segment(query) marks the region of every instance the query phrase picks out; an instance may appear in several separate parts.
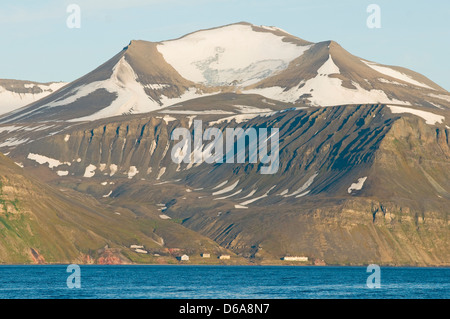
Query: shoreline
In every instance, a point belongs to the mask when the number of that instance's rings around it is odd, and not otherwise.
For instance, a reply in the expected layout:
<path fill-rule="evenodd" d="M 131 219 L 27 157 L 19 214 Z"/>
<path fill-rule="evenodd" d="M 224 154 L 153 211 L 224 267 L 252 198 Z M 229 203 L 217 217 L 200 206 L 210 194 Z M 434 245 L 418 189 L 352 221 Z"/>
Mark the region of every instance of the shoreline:
<path fill-rule="evenodd" d="M 130 264 L 94 264 L 72 263 L 81 266 L 142 266 L 163 266 L 184 267 L 188 266 L 199 267 L 297 267 L 320 268 L 366 268 L 371 264 L 351 265 L 338 265 L 340 264 L 332 265 L 306 265 L 284 264 L 286 265 L 278 264 L 207 264 L 197 264 L 193 263 L 177 264 L 140 264 L 136 263 Z M 379 266 L 385 268 L 407 268 L 418 269 L 422 268 L 424 269 L 439 268 L 441 269 L 450 268 L 450 265 L 419 265 L 421 266 L 413 265 L 390 265 L 376 264 Z M 45 264 L 0 264 L 0 267 L 4 266 L 7 267 L 15 266 L 19 267 L 36 266 L 67 266 L 72 264 L 70 263 L 47 263 Z"/>

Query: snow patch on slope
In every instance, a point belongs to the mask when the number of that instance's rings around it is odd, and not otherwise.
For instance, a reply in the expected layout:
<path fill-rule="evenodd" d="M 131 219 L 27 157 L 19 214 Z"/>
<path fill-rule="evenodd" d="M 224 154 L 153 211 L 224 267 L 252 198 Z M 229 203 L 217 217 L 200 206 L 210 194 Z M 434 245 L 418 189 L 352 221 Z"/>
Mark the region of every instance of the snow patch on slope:
<path fill-rule="evenodd" d="M 166 171 L 166 167 L 161 167 L 158 173 L 156 180 L 159 180 L 165 172 Z"/>
<path fill-rule="evenodd" d="M 90 178 L 94 176 L 95 174 L 96 166 L 92 164 L 88 165 L 85 169 L 85 172 L 83 176 L 83 177 Z"/>
<path fill-rule="evenodd" d="M 357 82 L 351 82 L 356 89 L 352 89 L 343 87 L 341 79 L 317 75 L 317 76 L 305 82 L 301 81 L 298 86 L 294 87 L 289 90 L 277 86 L 266 88 L 260 88 L 243 91 L 243 93 L 254 94 L 259 94 L 269 98 L 286 102 L 295 102 L 303 95 L 309 100 L 311 105 L 320 106 L 329 106 L 349 104 L 369 104 L 386 103 L 406 105 L 410 105 L 409 102 L 391 99 L 381 90 L 371 89 L 373 90 L 365 90 Z"/>
<path fill-rule="evenodd" d="M 136 167 L 137 166 L 130 166 L 129 170 L 127 174 L 128 175 L 128 179 L 132 179 L 138 172 L 139 174 L 139 172 Z"/>
<path fill-rule="evenodd" d="M 27 157 L 28 159 L 33 160 L 40 164 L 48 163 L 49 168 L 57 167 L 61 165 L 65 164 L 69 166 L 72 164 L 68 162 L 60 162 L 60 161 L 46 156 L 33 153 L 29 153 Z"/>
<path fill-rule="evenodd" d="M 25 143 L 29 141 L 29 139 L 28 138 L 20 139 L 14 138 L 13 137 L 6 139 L 2 144 L 1 142 L 0 147 L 12 147 L 20 145 Z"/>
<path fill-rule="evenodd" d="M 340 70 L 339 69 L 336 65 L 332 59 L 331 55 L 330 54 L 329 57 L 327 60 L 317 71 L 318 74 L 321 75 L 340 74 Z"/>
<path fill-rule="evenodd" d="M 8 90 L 1 86 L 0 87 L 0 114 L 5 114 L 12 111 L 34 102 L 48 95 L 66 85 L 68 83 L 60 82 L 48 84 L 33 84 L 35 83 L 24 84 L 24 88 L 30 88 L 37 87 L 43 91 L 35 94 L 31 93 L 18 93 Z"/>
<path fill-rule="evenodd" d="M 361 179 L 360 177 L 356 183 L 352 183 L 350 187 L 348 189 L 348 193 L 351 194 L 353 190 L 361 190 L 363 186 L 365 181 L 366 181 L 367 177 L 362 177 Z"/>
<path fill-rule="evenodd" d="M 231 185 L 220 190 L 216 192 L 213 192 L 212 194 L 213 196 L 218 195 L 219 195 L 230 192 L 238 185 L 239 181 L 238 179 L 236 182 Z"/>
<path fill-rule="evenodd" d="M 110 167 L 110 176 L 112 176 L 116 173 L 118 168 L 116 164 L 111 164 Z"/>
<path fill-rule="evenodd" d="M 220 124 L 225 122 L 228 123 L 233 121 L 234 120 L 238 124 L 260 116 L 260 114 L 238 114 L 240 115 L 236 115 L 219 119 L 219 120 L 209 122 L 208 125 L 210 126 Z"/>
<path fill-rule="evenodd" d="M 235 114 L 235 113 L 227 111 L 219 110 L 206 110 L 202 111 L 184 110 L 180 110 L 173 108 L 165 110 L 159 112 L 159 113 L 170 114 L 182 114 L 201 115 L 209 115 L 228 114 Z"/>
<path fill-rule="evenodd" d="M 213 189 L 216 189 L 221 187 L 227 184 L 228 182 L 228 180 L 227 180 L 223 182 L 214 187 Z"/>
<path fill-rule="evenodd" d="M 304 191 L 310 187 L 314 181 L 314 180 L 318 175 L 318 173 L 316 172 L 298 189 L 292 193 L 288 195 L 281 195 L 284 197 L 289 197 L 297 195 Z"/>
<path fill-rule="evenodd" d="M 425 88 L 434 90 L 433 88 L 427 85 L 422 83 L 415 80 L 411 77 L 405 74 L 391 68 L 379 65 L 377 63 L 361 60 L 361 61 L 374 70 L 385 75 L 395 78 L 414 85 L 417 86 Z"/>
<path fill-rule="evenodd" d="M 436 98 L 447 101 L 448 102 L 450 102 L 450 95 L 437 94 L 433 94 L 432 93 L 428 94 L 428 96 Z"/>
<path fill-rule="evenodd" d="M 283 32 L 287 34 L 291 34 L 286 31 L 280 28 L 273 26 L 267 26 L 262 25 L 258 26 L 260 27 L 267 30 L 272 31 L 278 31 Z"/>
<path fill-rule="evenodd" d="M 426 121 L 427 124 L 432 125 L 444 122 L 445 118 L 444 116 L 438 115 L 430 112 L 413 109 L 411 108 L 388 105 L 392 113 L 409 113 L 418 116 L 422 118 Z"/>
<path fill-rule="evenodd" d="M 258 197 L 251 199 L 248 200 L 239 204 L 240 205 L 245 207 L 245 206 L 254 202 L 263 198 L 267 197 L 270 191 L 274 188 L 275 188 L 276 185 L 273 186 L 266 192 L 262 195 Z"/>

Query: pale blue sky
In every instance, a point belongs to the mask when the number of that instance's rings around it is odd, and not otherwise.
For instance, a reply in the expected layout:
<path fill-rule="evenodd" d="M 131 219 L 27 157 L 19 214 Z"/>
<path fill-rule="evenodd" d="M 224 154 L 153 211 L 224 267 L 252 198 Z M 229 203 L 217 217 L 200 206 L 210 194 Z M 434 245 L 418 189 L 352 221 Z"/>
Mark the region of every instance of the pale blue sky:
<path fill-rule="evenodd" d="M 156 41 L 179 37 L 195 30 L 243 21 L 259 25 L 277 26 L 303 39 L 314 42 L 334 40 L 354 55 L 385 64 L 403 66 L 423 74 L 450 92 L 450 0 L 419 1 L 343 0 L 338 1 L 326 0 L 307 1 L 295 0 L 130 0 L 126 1 L 112 0 L 39 0 L 0 0 L 0 78 L 26 79 L 43 82 L 50 81 L 72 81 L 97 67 L 117 53 L 133 39 Z M 73 3 L 81 7 L 81 29 L 70 29 L 66 27 L 67 5 Z M 366 25 L 368 14 L 365 9 L 373 2 L 381 7 L 381 29 L 369 29 Z"/>

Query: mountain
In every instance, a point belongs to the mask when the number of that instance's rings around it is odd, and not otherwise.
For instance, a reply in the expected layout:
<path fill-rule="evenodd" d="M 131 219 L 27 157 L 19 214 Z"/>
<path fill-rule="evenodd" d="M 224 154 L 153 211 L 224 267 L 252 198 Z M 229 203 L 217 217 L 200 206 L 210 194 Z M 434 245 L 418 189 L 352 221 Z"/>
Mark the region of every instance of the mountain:
<path fill-rule="evenodd" d="M 272 110 L 270 103 L 264 102 L 263 98 L 300 105 L 327 106 L 345 104 L 381 103 L 418 106 L 433 109 L 448 109 L 450 105 L 450 96 L 448 92 L 420 74 L 403 68 L 383 65 L 354 56 L 332 41 L 313 43 L 303 40 L 275 27 L 255 26 L 245 22 L 196 32 L 177 39 L 160 42 L 133 41 L 114 57 L 93 71 L 68 85 L 58 92 L 3 118 L 2 122 L 21 121 L 29 122 L 47 120 L 87 121 L 125 114 L 143 113 L 163 109 L 192 99 L 225 93 L 254 94 L 261 96 L 261 106 Z"/>
<path fill-rule="evenodd" d="M 189 249 L 198 241 L 184 240 L 188 233 L 206 241 L 191 251 L 199 252 L 206 243 L 217 249 L 229 250 L 237 258 L 256 263 L 280 264 L 283 256 L 307 256 L 312 264 L 450 265 L 448 221 L 450 198 L 450 94 L 422 75 L 399 67 L 381 65 L 353 56 L 333 41 L 310 43 L 276 28 L 239 23 L 189 34 L 179 39 L 160 42 L 133 41 L 117 55 L 90 73 L 35 103 L 3 116 L 0 121 L 0 150 L 39 180 L 80 199 L 83 204 L 130 210 L 141 219 L 169 223 L 173 228 L 157 235 L 166 238 L 178 233 L 176 245 Z M 270 174 L 261 174 L 264 163 L 250 161 L 250 144 L 245 144 L 244 162 L 222 163 L 193 162 L 195 155 L 208 151 L 209 141 L 202 141 L 187 152 L 190 162 L 175 163 L 171 154 L 177 142 L 169 138 L 175 129 L 186 128 L 193 137 L 200 119 L 204 128 L 214 128 L 223 133 L 232 128 L 279 128 L 279 161 L 269 163 L 277 168 Z M 74 212 L 82 226 L 88 217 Z M 140 220 L 122 227 L 143 227 Z M 109 237 L 105 235 L 103 243 L 92 245 L 97 250 Z M 239 151 L 238 141 L 233 141 L 233 147 Z M 87 194 L 92 202 L 83 202 Z"/>
<path fill-rule="evenodd" d="M 58 90 L 68 83 L 56 82 L 42 83 L 20 80 L 0 79 L 0 115 L 7 113 L 39 100 L 40 99 Z"/>

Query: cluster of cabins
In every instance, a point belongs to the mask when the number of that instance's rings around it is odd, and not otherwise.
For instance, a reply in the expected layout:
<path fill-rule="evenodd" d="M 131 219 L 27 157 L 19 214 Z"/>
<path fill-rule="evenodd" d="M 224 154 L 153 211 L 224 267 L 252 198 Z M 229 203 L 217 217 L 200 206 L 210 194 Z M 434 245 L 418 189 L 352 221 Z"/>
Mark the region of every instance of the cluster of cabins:
<path fill-rule="evenodd" d="M 229 255 L 221 255 L 217 257 L 222 260 L 227 260 L 231 259 L 231 256 Z M 185 254 L 178 258 L 182 261 L 189 261 L 189 256 Z M 201 256 L 203 258 L 211 258 L 211 255 L 208 253 L 202 253 Z"/>
<path fill-rule="evenodd" d="M 140 245 L 131 245 L 130 248 L 131 249 L 138 253 L 146 254 L 149 252 L 145 250 L 144 251 L 144 246 Z M 189 256 L 185 254 L 176 258 L 180 260 L 181 261 L 189 261 Z M 227 260 L 231 259 L 231 256 L 229 255 L 219 255 L 218 258 L 222 260 Z M 202 253 L 201 256 L 203 258 L 211 258 L 211 254 L 207 253 Z"/>
<path fill-rule="evenodd" d="M 293 261 L 306 262 L 308 261 L 308 257 L 304 256 L 286 256 L 281 258 L 281 260 L 286 261 Z M 147 254 L 148 252 L 142 248 L 145 246 L 137 245 L 131 245 L 130 248 L 135 250 L 136 252 L 141 253 Z M 189 256 L 185 254 L 176 258 L 180 260 L 181 261 L 189 261 Z M 228 260 L 231 259 L 231 255 L 220 255 L 219 254 L 218 259 L 224 260 Z M 201 256 L 203 258 L 211 258 L 211 254 L 209 253 L 202 253 Z"/>

